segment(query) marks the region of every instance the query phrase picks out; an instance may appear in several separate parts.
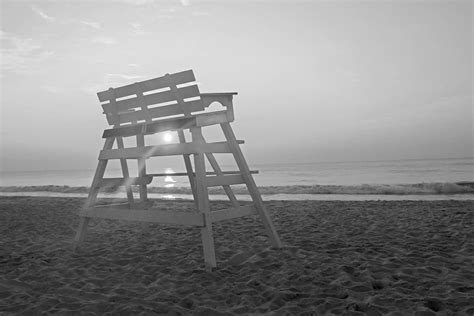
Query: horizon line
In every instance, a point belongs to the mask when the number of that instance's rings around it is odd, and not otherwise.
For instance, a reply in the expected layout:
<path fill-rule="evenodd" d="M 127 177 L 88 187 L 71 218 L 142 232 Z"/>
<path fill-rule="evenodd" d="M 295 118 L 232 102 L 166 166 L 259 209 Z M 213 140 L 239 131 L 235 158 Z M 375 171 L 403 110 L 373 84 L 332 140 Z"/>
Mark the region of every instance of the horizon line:
<path fill-rule="evenodd" d="M 368 162 L 368 163 L 381 162 L 409 161 L 430 160 L 428 161 L 437 160 L 451 160 L 470 159 L 474 159 L 474 155 L 470 157 L 461 157 L 439 158 L 416 158 L 394 159 L 372 160 L 349 160 L 327 161 L 298 162 L 282 162 L 260 163 L 252 163 L 251 165 L 259 166 L 260 165 L 270 165 L 293 164 L 299 165 L 302 164 L 327 164 L 332 163 L 336 164 L 343 163 L 355 163 Z M 95 168 L 85 168 L 81 169 L 47 169 L 9 170 L 0 170 L 0 173 L 26 172 L 37 172 L 48 171 L 52 172 L 57 171 L 87 171 L 85 170 L 95 171 Z M 120 166 L 116 168 L 110 168 L 120 170 Z M 222 165 L 225 166 L 225 164 Z"/>

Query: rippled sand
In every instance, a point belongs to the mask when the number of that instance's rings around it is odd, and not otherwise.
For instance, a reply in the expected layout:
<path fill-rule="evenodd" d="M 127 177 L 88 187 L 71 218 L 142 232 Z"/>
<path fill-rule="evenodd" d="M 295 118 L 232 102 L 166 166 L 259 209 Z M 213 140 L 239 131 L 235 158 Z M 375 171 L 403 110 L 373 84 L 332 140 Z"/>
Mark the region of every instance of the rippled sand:
<path fill-rule="evenodd" d="M 218 267 L 213 273 L 204 272 L 199 229 L 103 220 L 90 228 L 83 247 L 78 253 L 71 252 L 71 243 L 78 221 L 77 213 L 85 199 L 77 198 L 1 197 L 0 202 L 0 311 L 7 314 L 48 312 L 52 313 L 113 314 L 184 314 L 207 315 L 254 314 L 296 315 L 329 313 L 353 315 L 427 315 L 474 314 L 474 246 L 472 229 L 474 222 L 474 203 L 470 201 L 365 201 L 303 201 L 265 202 L 286 247 L 280 250 L 268 248 L 265 234 L 258 219 L 250 217 L 215 224 L 215 232 Z M 157 206 L 173 209 L 192 208 L 192 203 L 181 201 L 155 201 Z M 212 202 L 215 208 L 225 207 L 224 202 Z"/>

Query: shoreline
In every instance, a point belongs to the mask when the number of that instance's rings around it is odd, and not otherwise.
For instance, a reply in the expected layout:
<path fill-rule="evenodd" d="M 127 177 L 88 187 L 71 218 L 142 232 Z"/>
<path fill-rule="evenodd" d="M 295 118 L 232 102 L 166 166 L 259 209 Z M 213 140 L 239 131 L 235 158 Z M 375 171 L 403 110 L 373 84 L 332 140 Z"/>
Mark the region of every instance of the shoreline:
<path fill-rule="evenodd" d="M 438 194 L 434 195 L 426 194 L 415 194 L 411 195 L 407 194 L 401 195 L 361 194 L 261 194 L 263 201 L 447 201 L 451 200 L 462 201 L 474 201 L 474 194 L 464 193 L 462 194 Z M 87 193 L 66 193 L 46 191 L 16 192 L 0 192 L 0 197 L 13 197 L 17 196 L 32 197 L 54 197 L 87 198 Z M 192 194 L 170 194 L 148 193 L 149 198 L 167 200 L 193 200 Z M 118 193 L 100 193 L 98 197 L 105 198 L 124 198 L 124 192 Z M 209 199 L 213 201 L 228 201 L 227 196 L 222 194 L 209 194 Z M 249 195 L 236 194 L 237 199 L 243 201 L 252 201 Z M 137 198 L 139 197 L 135 191 L 133 196 Z"/>
<path fill-rule="evenodd" d="M 462 182 L 431 182 L 396 184 L 360 184 L 354 185 L 316 184 L 300 185 L 258 186 L 259 190 L 262 195 L 330 195 L 336 194 L 343 195 L 439 195 L 470 194 L 474 195 L 474 187 L 473 182 L 467 181 Z M 0 186 L 0 192 L 44 192 L 67 193 L 81 193 L 86 194 L 90 191 L 88 186 L 78 186 L 47 184 L 41 185 L 7 186 Z M 182 195 L 192 195 L 191 188 L 187 185 L 183 186 L 172 183 L 162 186 L 147 186 L 148 193 L 167 195 L 173 194 Z M 106 193 L 114 193 L 125 192 L 124 186 L 110 186 L 101 188 L 101 192 Z M 234 185 L 232 188 L 235 194 L 247 194 L 248 192 L 245 185 Z M 207 189 L 210 195 L 224 195 L 225 193 L 221 187 L 212 187 Z M 138 188 L 132 185 L 132 191 L 138 192 Z"/>

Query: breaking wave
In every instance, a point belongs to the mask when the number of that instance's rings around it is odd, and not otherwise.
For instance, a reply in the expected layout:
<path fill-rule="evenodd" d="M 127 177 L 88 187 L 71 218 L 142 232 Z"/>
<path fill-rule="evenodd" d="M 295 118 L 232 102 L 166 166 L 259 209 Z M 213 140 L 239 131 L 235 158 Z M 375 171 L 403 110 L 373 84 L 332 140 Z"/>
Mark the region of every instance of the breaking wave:
<path fill-rule="evenodd" d="M 474 182 L 459 182 L 457 183 L 430 183 L 387 185 L 381 184 L 341 185 L 301 185 L 279 186 L 263 186 L 258 188 L 262 195 L 289 194 L 337 194 L 360 195 L 408 195 L 465 194 L 474 194 Z M 84 186 L 76 187 L 70 186 L 48 185 L 42 185 L 40 186 L 0 186 L 0 192 L 45 192 L 68 193 L 88 193 L 89 188 Z M 188 187 L 174 187 L 170 188 L 160 187 L 148 187 L 149 193 L 172 194 L 191 194 L 191 189 Z M 232 188 L 236 194 L 246 194 L 248 190 L 243 186 L 236 186 Z M 209 188 L 209 194 L 226 194 L 222 188 Z M 111 193 L 125 190 L 121 187 L 119 188 L 109 188 L 102 191 Z M 138 191 L 138 187 L 133 187 L 134 191 Z"/>

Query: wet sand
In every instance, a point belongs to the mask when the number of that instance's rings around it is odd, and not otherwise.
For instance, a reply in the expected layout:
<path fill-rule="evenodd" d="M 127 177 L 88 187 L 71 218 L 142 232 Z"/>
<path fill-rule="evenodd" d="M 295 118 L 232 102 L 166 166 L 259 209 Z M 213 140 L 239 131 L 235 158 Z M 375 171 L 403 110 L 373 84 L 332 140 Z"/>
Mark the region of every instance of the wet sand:
<path fill-rule="evenodd" d="M 79 219 L 77 215 L 85 199 L 80 198 L 0 197 L 0 314 L 75 313 L 95 315 L 112 314 L 227 315 L 238 314 L 301 315 L 321 314 L 372 315 L 429 315 L 474 314 L 474 233 L 474 201 L 273 201 L 265 202 L 285 245 L 283 249 L 270 249 L 262 225 L 256 217 L 248 217 L 214 224 L 218 267 L 211 273 L 204 271 L 199 229 L 107 220 L 93 221 L 80 252 L 72 253 L 72 241 Z M 185 201 L 155 201 L 155 205 L 169 209 L 191 209 L 192 203 Z M 211 202 L 216 209 L 229 206 L 223 202 Z"/>

